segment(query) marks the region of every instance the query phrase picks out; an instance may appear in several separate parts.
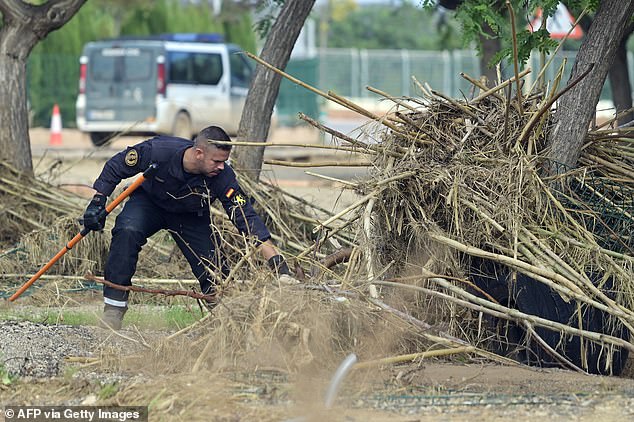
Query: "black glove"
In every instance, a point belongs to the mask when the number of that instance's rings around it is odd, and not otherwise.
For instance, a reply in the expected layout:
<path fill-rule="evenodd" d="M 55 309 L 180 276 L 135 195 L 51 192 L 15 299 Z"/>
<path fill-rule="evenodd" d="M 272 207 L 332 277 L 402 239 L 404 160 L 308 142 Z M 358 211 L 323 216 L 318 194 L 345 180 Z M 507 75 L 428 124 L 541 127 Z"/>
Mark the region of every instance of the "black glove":
<path fill-rule="evenodd" d="M 83 225 L 87 230 L 96 231 L 102 230 L 105 226 L 106 216 L 106 196 L 102 194 L 96 193 L 87 207 L 83 217 Z"/>
<path fill-rule="evenodd" d="M 292 275 L 286 262 L 282 256 L 278 254 L 268 259 L 268 264 L 271 270 L 276 273 L 277 276 L 285 275 L 292 276 Z"/>

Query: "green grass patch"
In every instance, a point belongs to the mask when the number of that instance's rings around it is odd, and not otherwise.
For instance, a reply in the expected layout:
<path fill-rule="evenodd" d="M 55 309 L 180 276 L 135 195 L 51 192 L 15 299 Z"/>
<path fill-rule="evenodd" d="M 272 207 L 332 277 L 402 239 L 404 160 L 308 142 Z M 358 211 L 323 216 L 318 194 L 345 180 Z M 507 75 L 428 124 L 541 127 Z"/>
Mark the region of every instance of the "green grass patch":
<path fill-rule="evenodd" d="M 64 369 L 63 378 L 68 381 L 69 381 L 74 378 L 75 374 L 79 373 L 80 368 L 77 366 L 65 366 Z"/>
<path fill-rule="evenodd" d="M 10 385 L 17 380 L 18 377 L 13 375 L 9 374 L 4 366 L 5 365 L 0 364 L 0 385 L 2 385 L 6 386 Z"/>
<path fill-rule="evenodd" d="M 128 325 L 135 325 L 140 328 L 161 329 L 180 329 L 195 322 L 204 315 L 197 309 L 193 311 L 181 306 L 174 306 L 166 308 L 158 308 L 154 307 L 150 308 L 142 307 L 144 308 L 131 307 L 126 314 L 124 320 L 124 327 Z"/>
<path fill-rule="evenodd" d="M 119 388 L 117 383 L 116 382 L 114 383 L 110 383 L 103 386 L 102 387 L 98 393 L 98 397 L 100 400 L 104 400 L 108 399 L 112 397 L 118 392 Z"/>
<path fill-rule="evenodd" d="M 132 305 L 126 314 L 124 320 L 124 328 L 134 325 L 141 329 L 180 329 L 193 323 L 203 316 L 200 310 L 179 305 L 164 307 Z M 0 311 L 0 320 L 18 320 L 49 324 L 59 324 L 79 326 L 91 326 L 98 325 L 102 310 L 101 305 L 91 310 L 85 308 L 81 309 L 68 308 L 64 309 L 51 309 L 29 308 Z"/>

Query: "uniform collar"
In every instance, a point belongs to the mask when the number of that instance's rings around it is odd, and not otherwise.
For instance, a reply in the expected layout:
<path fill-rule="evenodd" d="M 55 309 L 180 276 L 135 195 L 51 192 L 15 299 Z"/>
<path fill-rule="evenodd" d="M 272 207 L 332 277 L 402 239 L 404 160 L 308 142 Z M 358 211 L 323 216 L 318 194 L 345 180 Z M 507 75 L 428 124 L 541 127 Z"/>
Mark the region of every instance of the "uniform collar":
<path fill-rule="evenodd" d="M 182 148 L 176 151 L 176 152 L 170 161 L 169 166 L 169 171 L 170 175 L 181 181 L 185 182 L 185 177 L 183 165 L 183 156 L 186 150 L 193 145 L 187 145 Z"/>

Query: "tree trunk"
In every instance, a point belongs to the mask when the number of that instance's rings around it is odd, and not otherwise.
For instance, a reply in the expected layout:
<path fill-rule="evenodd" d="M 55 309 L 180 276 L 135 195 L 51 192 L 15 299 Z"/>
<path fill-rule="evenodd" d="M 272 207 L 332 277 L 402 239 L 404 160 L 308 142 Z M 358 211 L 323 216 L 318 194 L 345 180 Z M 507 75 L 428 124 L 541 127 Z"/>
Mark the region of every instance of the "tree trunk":
<path fill-rule="evenodd" d="M 601 90 L 607 76 L 608 71 L 614 60 L 618 46 L 634 12 L 634 0 L 602 0 L 599 5 L 595 18 L 577 54 L 570 78 L 572 80 L 593 66 L 591 71 L 578 84 L 562 97 L 557 107 L 556 116 L 557 122 L 551 138 L 551 148 L 549 157 L 552 161 L 561 163 L 569 167 L 574 167 L 580 155 L 581 149 L 586 136 L 589 124 L 594 114 Z"/>
<path fill-rule="evenodd" d="M 490 36 L 480 35 L 480 41 L 482 48 L 482 53 L 480 60 L 481 75 L 487 77 L 487 86 L 492 87 L 496 85 L 497 75 L 496 67 L 491 67 L 490 64 L 495 56 L 501 49 L 501 43 L 499 38 L 492 30 L 488 24 L 482 26 L 484 27 L 485 32 Z"/>
<path fill-rule="evenodd" d="M 609 71 L 609 79 L 612 93 L 612 97 L 617 113 L 632 108 L 632 89 L 629 77 L 627 57 L 627 43 L 628 39 L 634 30 L 634 26 L 630 24 L 618 46 L 615 59 Z M 622 125 L 634 120 L 634 112 L 631 111 L 618 118 L 618 124 Z"/>
<path fill-rule="evenodd" d="M 33 47 L 51 31 L 60 28 L 76 13 L 86 0 L 52 0 L 44 4 L 37 6 L 20 1 L 0 0 L 0 12 L 2 16 L 2 26 L 0 30 L 0 124 L 2 128 L 0 132 L 0 160 L 9 162 L 20 171 L 32 174 L 32 165 L 28 127 L 28 114 L 26 96 L 26 62 Z"/>
<path fill-rule="evenodd" d="M 242 114 L 237 136 L 238 140 L 265 142 L 267 138 L 273 109 L 277 98 L 282 77 L 258 64 L 255 72 Z M 290 57 L 291 52 L 298 37 L 301 29 L 316 0 L 286 0 L 282 9 L 266 40 L 261 55 L 262 59 L 280 69 L 285 69 Z M 244 146 L 235 148 L 233 155 L 233 160 L 236 166 L 241 172 L 255 181 L 259 179 L 263 159 L 264 147 L 256 147 Z"/>
<path fill-rule="evenodd" d="M 2 127 L 0 134 L 0 160 L 8 162 L 21 171 L 32 173 L 32 161 L 28 131 L 28 111 L 26 97 L 26 58 L 29 54 L 11 49 L 17 55 L 12 55 L 6 51 L 3 42 L 0 46 L 0 123 Z M 5 34 L 13 29 L 4 27 L 0 34 L 0 39 L 8 38 Z M 22 44 L 18 50 L 27 50 L 26 44 Z"/>

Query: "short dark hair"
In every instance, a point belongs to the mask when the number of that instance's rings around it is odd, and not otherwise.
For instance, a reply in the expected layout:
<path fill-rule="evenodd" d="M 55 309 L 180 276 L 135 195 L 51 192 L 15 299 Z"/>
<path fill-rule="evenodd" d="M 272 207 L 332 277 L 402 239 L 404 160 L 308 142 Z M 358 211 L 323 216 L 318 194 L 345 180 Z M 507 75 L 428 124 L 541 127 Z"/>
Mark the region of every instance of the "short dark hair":
<path fill-rule="evenodd" d="M 199 146 L 213 145 L 218 148 L 222 150 L 229 151 L 232 149 L 232 145 L 218 142 L 218 143 L 213 141 L 231 142 L 231 139 L 227 133 L 221 128 L 217 126 L 210 126 L 201 130 L 198 134 L 195 139 L 195 143 Z"/>

